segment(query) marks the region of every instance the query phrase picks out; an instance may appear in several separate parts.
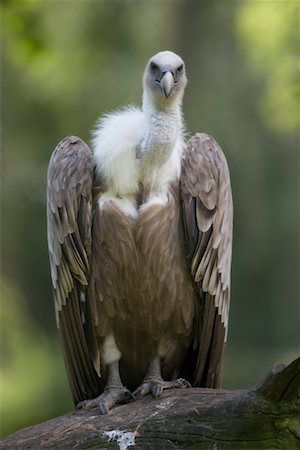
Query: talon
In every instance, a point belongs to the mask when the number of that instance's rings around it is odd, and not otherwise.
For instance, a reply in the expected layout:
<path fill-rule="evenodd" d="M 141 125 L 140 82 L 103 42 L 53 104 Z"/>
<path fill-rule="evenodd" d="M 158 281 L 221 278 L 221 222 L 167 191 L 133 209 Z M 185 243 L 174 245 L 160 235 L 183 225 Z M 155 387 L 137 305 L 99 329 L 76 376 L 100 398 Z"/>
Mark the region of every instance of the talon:
<path fill-rule="evenodd" d="M 101 415 L 104 415 L 108 413 L 109 411 L 109 410 L 104 402 L 100 402 L 99 405 L 99 411 Z"/>
<path fill-rule="evenodd" d="M 132 401 L 134 401 L 136 398 L 134 393 L 133 393 L 129 390 L 127 390 L 124 395 L 125 395 L 125 401 L 126 403 Z"/>
<path fill-rule="evenodd" d="M 162 386 L 157 384 L 158 385 L 154 385 L 151 392 L 152 392 L 152 396 L 155 398 L 159 398 L 163 390 L 163 387 Z"/>
<path fill-rule="evenodd" d="M 85 406 L 87 402 L 88 401 L 84 400 L 76 404 L 75 409 L 77 410 L 84 409 Z"/>
<path fill-rule="evenodd" d="M 181 380 L 180 378 L 180 380 L 182 384 L 183 389 L 184 387 L 187 388 L 191 388 L 192 386 L 190 382 L 182 378 Z"/>

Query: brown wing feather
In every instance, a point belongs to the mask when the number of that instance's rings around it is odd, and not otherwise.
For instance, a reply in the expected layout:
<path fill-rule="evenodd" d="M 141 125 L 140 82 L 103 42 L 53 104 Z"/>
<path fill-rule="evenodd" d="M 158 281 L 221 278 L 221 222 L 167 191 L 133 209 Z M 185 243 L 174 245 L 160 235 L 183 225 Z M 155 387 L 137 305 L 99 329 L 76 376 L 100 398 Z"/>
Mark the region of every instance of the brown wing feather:
<path fill-rule="evenodd" d="M 227 334 L 230 296 L 230 276 L 232 241 L 232 224 L 233 210 L 229 171 L 225 157 L 219 145 L 209 136 L 203 133 L 195 135 L 188 141 L 182 163 L 181 188 L 183 211 L 183 218 L 188 257 L 190 261 L 191 273 L 199 299 L 199 310 L 195 332 L 196 362 L 194 380 L 194 384 L 209 387 L 219 387 L 221 380 L 223 352 Z"/>
<path fill-rule="evenodd" d="M 57 323 L 61 333 L 66 367 L 73 397 L 75 404 L 86 398 L 95 397 L 99 391 L 99 380 L 93 367 L 88 347 L 86 335 L 90 332 L 87 318 L 85 300 L 85 292 L 90 272 L 89 263 L 91 251 L 92 190 L 93 180 L 93 171 L 91 153 L 87 145 L 77 137 L 71 136 L 62 140 L 57 146 L 52 155 L 49 163 L 47 185 L 47 204 L 48 244 Z"/>

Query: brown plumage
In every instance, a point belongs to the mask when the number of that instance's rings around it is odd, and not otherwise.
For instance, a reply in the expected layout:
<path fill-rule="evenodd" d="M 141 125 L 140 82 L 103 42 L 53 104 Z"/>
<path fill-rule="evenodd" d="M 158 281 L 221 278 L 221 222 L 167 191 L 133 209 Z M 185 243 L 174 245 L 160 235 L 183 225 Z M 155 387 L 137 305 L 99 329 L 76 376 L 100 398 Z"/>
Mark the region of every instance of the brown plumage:
<path fill-rule="evenodd" d="M 232 202 L 229 173 L 224 154 L 216 142 L 207 134 L 197 134 L 187 142 L 181 158 L 181 176 L 167 183 L 163 201 L 149 201 L 149 187 L 141 182 L 135 199 L 145 199 L 141 204 L 136 204 L 134 214 L 122 206 L 118 197 L 105 197 L 108 182 L 95 170 L 90 150 L 82 140 L 73 136 L 66 138 L 58 144 L 50 160 L 48 175 L 47 211 L 48 223 L 48 242 L 56 312 L 63 344 L 66 367 L 75 404 L 87 399 L 93 399 L 103 392 L 106 385 L 112 389 L 116 383 L 124 389 L 119 379 L 118 366 L 123 385 L 139 394 L 145 393 L 145 384 L 157 377 L 158 365 L 155 361 L 160 361 L 162 378 L 170 380 L 183 377 L 195 386 L 218 387 L 221 380 L 223 353 L 228 324 L 232 235 Z M 107 402 L 104 413 L 119 400 Z M 151 387 L 153 395 L 159 395 L 160 389 Z"/>

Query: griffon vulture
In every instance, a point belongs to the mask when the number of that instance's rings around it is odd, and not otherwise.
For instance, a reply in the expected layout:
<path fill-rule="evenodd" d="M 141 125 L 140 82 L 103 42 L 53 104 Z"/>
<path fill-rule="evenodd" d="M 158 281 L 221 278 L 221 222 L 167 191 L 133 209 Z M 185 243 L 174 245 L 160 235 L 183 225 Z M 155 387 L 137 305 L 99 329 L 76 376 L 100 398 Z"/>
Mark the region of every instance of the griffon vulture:
<path fill-rule="evenodd" d="M 157 398 L 164 389 L 194 386 L 219 387 L 221 378 L 223 353 L 228 323 L 233 210 L 229 171 L 221 147 L 209 136 L 200 132 L 184 143 L 184 126 L 181 107 L 187 81 L 184 61 L 173 52 L 163 51 L 149 59 L 143 77 L 143 108 L 128 107 L 105 117 L 100 121 L 93 137 L 93 156 L 83 140 L 73 136 L 63 139 L 54 150 L 49 164 L 47 202 L 48 242 L 57 321 L 63 344 L 65 362 L 74 401 L 78 408 L 90 408 L 98 404 L 101 413 L 105 413 L 116 404 L 150 393 Z"/>

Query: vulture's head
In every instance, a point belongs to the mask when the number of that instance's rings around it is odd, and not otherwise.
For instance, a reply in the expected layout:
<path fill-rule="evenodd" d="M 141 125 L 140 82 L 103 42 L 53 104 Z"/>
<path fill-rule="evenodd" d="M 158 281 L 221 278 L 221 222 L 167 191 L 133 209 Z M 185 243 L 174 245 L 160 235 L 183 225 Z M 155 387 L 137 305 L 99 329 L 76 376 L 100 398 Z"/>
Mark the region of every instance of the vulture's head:
<path fill-rule="evenodd" d="M 151 57 L 146 66 L 143 79 L 144 90 L 144 94 L 153 101 L 156 106 L 161 107 L 167 107 L 175 102 L 181 104 L 182 99 L 187 81 L 184 61 L 176 54 L 170 51 L 162 51 Z"/>

